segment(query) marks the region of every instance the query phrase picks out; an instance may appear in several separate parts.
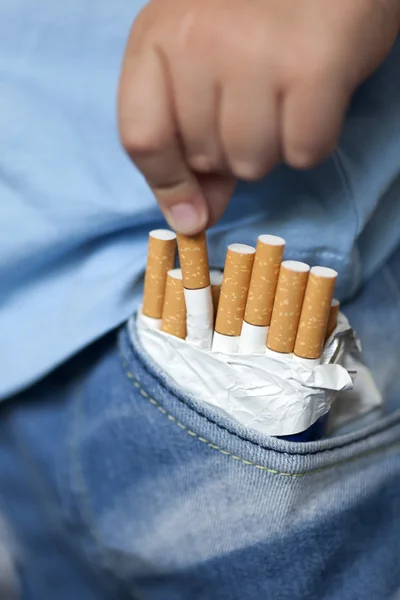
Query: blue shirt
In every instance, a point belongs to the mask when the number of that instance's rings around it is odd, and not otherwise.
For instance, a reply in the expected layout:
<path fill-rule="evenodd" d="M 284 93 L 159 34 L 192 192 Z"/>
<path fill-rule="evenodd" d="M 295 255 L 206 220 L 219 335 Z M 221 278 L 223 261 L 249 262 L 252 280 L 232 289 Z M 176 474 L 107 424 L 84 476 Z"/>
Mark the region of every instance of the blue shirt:
<path fill-rule="evenodd" d="M 59 2 L 52 0 L 1 0 L 0 11 L 0 397 L 5 398 L 37 380 L 86 345 L 126 319 L 139 304 L 146 256 L 148 231 L 165 223 L 143 178 L 130 163 L 119 144 L 116 119 L 116 95 L 122 55 L 132 22 L 145 2 L 141 0 L 98 0 Z M 337 153 L 318 168 L 300 173 L 282 166 L 260 183 L 239 186 L 224 218 L 210 233 L 210 258 L 213 265 L 222 265 L 227 244 L 236 241 L 254 244 L 259 233 L 266 232 L 283 235 L 288 241 L 287 256 L 336 268 L 339 272 L 338 296 L 348 298 L 386 259 L 400 242 L 400 48 L 398 43 L 388 60 L 355 95 Z"/>

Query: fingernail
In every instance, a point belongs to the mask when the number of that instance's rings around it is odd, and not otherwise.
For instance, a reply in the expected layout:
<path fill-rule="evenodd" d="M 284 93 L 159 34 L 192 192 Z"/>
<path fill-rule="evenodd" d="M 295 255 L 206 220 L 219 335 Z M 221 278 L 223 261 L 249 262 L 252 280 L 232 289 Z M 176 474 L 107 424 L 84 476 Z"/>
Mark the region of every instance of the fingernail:
<path fill-rule="evenodd" d="M 187 235 L 192 235 L 199 232 L 206 227 L 208 216 L 205 209 L 196 206 L 190 203 L 179 203 L 172 206 L 168 209 L 166 217 L 171 227 L 178 232 Z"/>

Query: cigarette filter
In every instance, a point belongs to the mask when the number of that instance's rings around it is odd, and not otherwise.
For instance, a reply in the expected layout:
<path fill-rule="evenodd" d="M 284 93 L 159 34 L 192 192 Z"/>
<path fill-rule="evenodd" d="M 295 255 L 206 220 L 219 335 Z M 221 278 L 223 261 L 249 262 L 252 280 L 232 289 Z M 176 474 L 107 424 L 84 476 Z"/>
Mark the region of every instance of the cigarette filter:
<path fill-rule="evenodd" d="M 338 316 L 340 308 L 340 303 L 337 299 L 333 299 L 331 305 L 328 321 L 327 331 L 325 339 L 326 342 L 330 337 L 334 331 L 337 325 Z"/>
<path fill-rule="evenodd" d="M 161 330 L 164 332 L 182 339 L 186 339 L 186 308 L 181 268 L 168 271 L 167 278 Z"/>
<path fill-rule="evenodd" d="M 252 270 L 254 259 L 255 249 L 250 246 L 242 244 L 232 244 L 228 247 L 225 265 L 224 274 L 222 283 L 217 316 L 215 329 L 217 333 L 227 336 L 240 336 Z"/>
<path fill-rule="evenodd" d="M 173 231 L 159 229 L 150 232 L 149 238 L 147 264 L 145 273 L 144 288 L 142 311 L 143 315 L 155 319 L 161 319 L 162 315 L 164 300 L 167 272 L 173 268 L 174 264 L 176 248 L 176 235 Z"/>
<path fill-rule="evenodd" d="M 304 359 L 318 360 L 321 357 L 327 329 L 328 322 L 337 274 L 333 269 L 318 266 L 311 269 L 306 289 L 296 340 L 294 351 L 295 356 Z"/>
<path fill-rule="evenodd" d="M 261 235 L 258 239 L 257 243 L 253 269 L 251 278 L 244 319 L 246 323 L 258 326 L 265 327 L 270 325 L 272 312 L 281 263 L 285 245 L 285 241 L 283 238 L 271 235 Z"/>
<path fill-rule="evenodd" d="M 214 313 L 215 317 L 217 313 L 220 294 L 223 275 L 222 271 L 213 268 L 210 272 L 210 278 L 212 298 Z"/>
<path fill-rule="evenodd" d="M 267 341 L 267 348 L 278 353 L 292 353 L 294 348 L 298 326 L 302 308 L 310 267 L 306 264 L 298 261 L 286 261 L 282 262 L 280 271 Z"/>
<path fill-rule="evenodd" d="M 178 248 L 181 267 L 182 271 L 184 288 L 190 290 L 207 288 L 210 284 L 210 279 L 207 247 L 205 231 L 194 236 L 186 236 L 182 234 L 177 234 Z"/>

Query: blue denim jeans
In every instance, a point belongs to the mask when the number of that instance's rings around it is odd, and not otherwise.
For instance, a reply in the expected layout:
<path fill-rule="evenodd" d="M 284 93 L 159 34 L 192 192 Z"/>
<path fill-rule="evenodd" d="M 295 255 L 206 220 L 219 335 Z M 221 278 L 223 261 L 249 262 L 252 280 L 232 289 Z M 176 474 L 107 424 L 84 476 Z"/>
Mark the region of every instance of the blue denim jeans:
<path fill-rule="evenodd" d="M 13 535 L 16 561 L 23 600 L 310 600 L 382 600 L 395 597 L 400 587 L 400 387 L 398 382 L 400 311 L 400 252 L 345 310 L 359 331 L 368 360 L 386 397 L 385 411 L 368 424 L 317 442 L 299 443 L 265 437 L 218 415 L 210 408 L 183 395 L 143 353 L 137 340 L 131 340 L 126 329 L 110 333 L 38 384 L 0 406 L 0 504 Z"/>

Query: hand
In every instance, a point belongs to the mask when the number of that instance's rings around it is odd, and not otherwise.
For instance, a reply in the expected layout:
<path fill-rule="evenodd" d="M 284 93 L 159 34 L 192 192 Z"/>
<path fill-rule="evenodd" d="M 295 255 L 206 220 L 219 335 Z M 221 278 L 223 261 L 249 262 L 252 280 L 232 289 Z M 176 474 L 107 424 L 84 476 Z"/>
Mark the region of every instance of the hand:
<path fill-rule="evenodd" d="M 119 111 L 121 139 L 129 155 L 147 179 L 170 225 L 181 233 L 194 234 L 214 223 L 226 209 L 237 178 L 252 180 L 262 177 L 282 160 L 296 168 L 309 168 L 329 154 L 335 147 L 347 106 L 355 88 L 376 69 L 389 52 L 399 31 L 400 0 L 150 0 L 134 24 L 127 47 L 120 84 Z"/>

